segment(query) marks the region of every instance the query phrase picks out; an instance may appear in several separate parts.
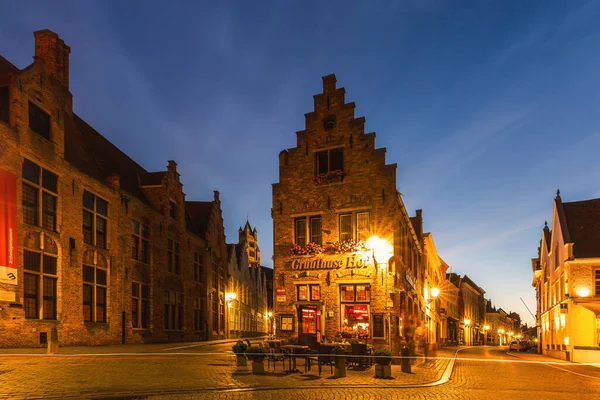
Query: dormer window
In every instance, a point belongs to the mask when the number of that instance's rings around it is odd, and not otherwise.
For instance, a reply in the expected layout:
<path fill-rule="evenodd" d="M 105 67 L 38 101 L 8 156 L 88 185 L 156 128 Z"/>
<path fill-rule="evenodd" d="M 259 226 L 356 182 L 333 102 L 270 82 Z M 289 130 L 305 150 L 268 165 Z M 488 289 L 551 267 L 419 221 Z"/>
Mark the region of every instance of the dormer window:
<path fill-rule="evenodd" d="M 332 171 L 344 171 L 343 158 L 343 148 L 337 148 L 324 151 L 316 152 L 316 175 L 325 174 Z"/>

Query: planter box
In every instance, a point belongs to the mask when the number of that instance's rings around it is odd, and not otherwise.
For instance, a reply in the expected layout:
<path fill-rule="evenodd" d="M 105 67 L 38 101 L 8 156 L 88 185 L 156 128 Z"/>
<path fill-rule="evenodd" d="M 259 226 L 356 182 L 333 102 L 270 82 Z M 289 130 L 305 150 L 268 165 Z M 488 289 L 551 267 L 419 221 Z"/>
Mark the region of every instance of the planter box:
<path fill-rule="evenodd" d="M 252 363 L 252 373 L 260 375 L 265 373 L 264 366 L 264 360 L 260 359 L 262 360 L 253 360 Z"/>
<path fill-rule="evenodd" d="M 392 377 L 391 370 L 391 364 L 384 365 L 376 364 L 375 367 L 375 377 L 380 378 L 390 378 Z"/>
<path fill-rule="evenodd" d="M 236 354 L 236 357 L 237 367 L 243 367 L 247 366 L 247 359 L 245 355 L 246 354 Z"/>

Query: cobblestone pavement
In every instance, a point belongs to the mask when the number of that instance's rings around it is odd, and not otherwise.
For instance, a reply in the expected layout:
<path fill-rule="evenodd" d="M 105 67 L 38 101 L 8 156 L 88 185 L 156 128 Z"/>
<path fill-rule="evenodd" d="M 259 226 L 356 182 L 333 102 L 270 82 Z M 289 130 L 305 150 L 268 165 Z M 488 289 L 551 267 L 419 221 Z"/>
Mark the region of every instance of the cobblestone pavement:
<path fill-rule="evenodd" d="M 449 349 L 437 353 L 438 359 L 413 366 L 413 374 L 403 374 L 398 366 L 393 366 L 395 380 L 374 379 L 374 367 L 364 371 L 347 371 L 347 378 L 333 379 L 327 367 L 320 378 L 317 373 L 283 375 L 279 364 L 276 372 L 261 376 L 252 375 L 248 369 L 239 369 L 234 366 L 234 355 L 225 353 L 232 345 L 224 345 L 191 347 L 187 345 L 158 348 L 139 348 L 146 352 L 117 355 L 112 350 L 102 354 L 86 355 L 78 353 L 47 357 L 32 355 L 24 356 L 0 355 L 0 399 L 52 398 L 185 400 L 190 399 L 278 399 L 289 397 L 300 399 L 487 399 L 529 398 L 534 399 L 597 399 L 600 392 L 600 370 L 594 367 L 561 362 L 535 354 L 507 355 L 506 348 L 482 347 L 463 349 L 459 352 L 450 381 L 446 384 L 427 386 L 426 383 L 438 380 L 450 362 L 450 356 L 455 353 Z"/>
<path fill-rule="evenodd" d="M 185 394 L 176 394 L 148 397 L 152 400 L 223 399 L 245 400 L 250 399 L 273 400 L 289 397 L 300 399 L 474 399 L 499 400 L 520 398 L 537 399 L 598 399 L 600 391 L 600 379 L 595 375 L 596 371 L 588 366 L 579 366 L 568 362 L 568 369 L 577 371 L 578 375 L 554 368 L 556 360 L 538 355 L 524 355 L 520 360 L 506 353 L 506 348 L 481 347 L 462 350 L 456 363 L 450 382 L 439 386 L 400 389 L 388 387 L 321 388 L 283 389 L 272 391 L 232 392 L 234 391 L 207 393 Z"/>
<path fill-rule="evenodd" d="M 96 354 L 83 354 L 72 349 L 61 349 L 61 354 L 49 356 L 34 354 L 25 355 L 13 354 L 0 354 L 0 399 L 13 398 L 91 398 L 111 396 L 124 397 L 179 393 L 190 394 L 208 390 L 274 388 L 331 387 L 350 383 L 363 386 L 392 386 L 421 384 L 437 380 L 450 362 L 451 351 L 442 351 L 439 355 L 446 356 L 423 363 L 420 359 L 410 375 L 402 373 L 399 366 L 392 366 L 394 379 L 384 380 L 374 378 L 374 367 L 360 371 L 348 370 L 346 378 L 334 379 L 329 368 L 325 366 L 322 375 L 318 375 L 316 367 L 309 373 L 297 373 L 286 375 L 282 363 L 278 363 L 276 372 L 271 371 L 265 375 L 253 375 L 249 368 L 236 368 L 235 357 L 230 351 L 231 343 L 207 347 L 203 346 L 191 347 L 187 345 L 156 348 L 140 347 L 142 352 L 136 353 L 132 352 L 116 354 L 112 348 L 104 348 L 104 353 L 95 347 Z M 299 361 L 298 368 L 303 371 L 303 364 Z"/>

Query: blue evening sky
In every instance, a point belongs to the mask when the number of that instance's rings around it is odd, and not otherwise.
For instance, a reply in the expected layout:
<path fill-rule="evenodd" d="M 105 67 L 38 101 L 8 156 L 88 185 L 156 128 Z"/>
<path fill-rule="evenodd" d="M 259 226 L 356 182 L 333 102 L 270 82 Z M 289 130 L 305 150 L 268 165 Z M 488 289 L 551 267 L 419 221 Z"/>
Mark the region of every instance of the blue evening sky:
<path fill-rule="evenodd" d="M 456 273 L 466 274 L 483 287 L 496 306 L 519 312 L 526 323 L 534 323 L 519 297 L 535 312 L 535 302 L 530 259 L 535 256 L 544 220 L 550 220 L 556 188 L 560 188 L 564 202 L 600 196 L 600 165 L 596 156 L 600 143 L 600 2 L 590 1 L 453 1 L 431 0 L 391 1 L 187 1 L 8 1 L 3 2 L 0 29 L 0 54 L 22 69 L 33 60 L 33 31 L 46 28 L 55 31 L 71 48 L 71 88 L 77 113 L 148 170 L 165 170 L 168 158 L 178 162 L 187 199 L 210 200 L 215 189 L 221 192 L 228 242 L 237 241 L 237 228 L 247 220 L 257 226 L 264 265 L 272 265 L 271 183 L 278 181 L 278 151 L 295 146 L 295 132 L 304 128 L 304 113 L 312 111 L 312 96 L 322 90 L 321 76 L 335 73 L 349 100 L 356 102 L 356 116 L 366 116 L 366 132 L 376 131 L 378 147 L 387 147 L 387 162 L 398 164 L 398 187 L 410 212 L 423 208 L 425 230 L 432 232 L 439 252 Z"/>

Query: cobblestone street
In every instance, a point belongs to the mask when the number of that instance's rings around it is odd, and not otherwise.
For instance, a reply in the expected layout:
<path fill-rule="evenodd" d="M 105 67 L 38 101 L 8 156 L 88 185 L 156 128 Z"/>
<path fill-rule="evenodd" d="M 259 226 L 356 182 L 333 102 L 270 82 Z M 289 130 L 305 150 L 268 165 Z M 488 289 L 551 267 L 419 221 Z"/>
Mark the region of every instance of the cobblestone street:
<path fill-rule="evenodd" d="M 77 354 L 82 350 L 75 348 L 61 349 L 63 354 L 54 356 L 5 354 L 0 356 L 0 399 L 51 398 L 114 398 L 176 400 L 192 398 L 229 399 L 277 399 L 284 395 L 302 398 L 448 398 L 474 398 L 482 396 L 485 390 L 485 398 L 507 398 L 530 392 L 537 398 L 551 396 L 558 398 L 594 398 L 600 390 L 600 368 L 559 362 L 543 366 L 537 362 L 554 360 L 542 356 L 526 354 L 508 355 L 500 348 L 482 348 L 464 349 L 459 352 L 450 381 L 441 385 L 428 385 L 441 379 L 457 349 L 446 349 L 437 353 L 438 358 L 425 364 L 420 360 L 413 366 L 411 375 L 402 373 L 399 366 L 393 365 L 393 380 L 374 379 L 374 367 L 363 371 L 347 370 L 347 377 L 336 379 L 331 376 L 329 367 L 325 367 L 320 378 L 314 366 L 311 372 L 285 375 L 279 362 L 276 372 L 271 371 L 264 375 L 252 375 L 249 368 L 236 368 L 233 354 L 227 353 L 228 344 L 215 346 L 181 347 L 169 348 L 164 346 L 128 346 L 128 352 L 115 353 L 115 348 L 93 348 L 98 354 Z M 542 373 L 556 378 L 547 380 L 544 388 L 535 387 L 536 378 Z"/>
<path fill-rule="evenodd" d="M 170 350 L 154 348 L 155 352 L 114 353 L 112 348 L 104 348 L 108 352 L 95 354 L 79 354 L 76 349 L 62 349 L 63 353 L 70 352 L 74 353 L 49 356 L 38 354 L 24 355 L 14 354 L 0 356 L 0 398 L 25 398 L 34 397 L 49 398 L 115 396 L 147 395 L 160 393 L 193 392 L 218 389 L 288 388 L 309 386 L 328 387 L 343 385 L 378 386 L 395 386 L 426 384 L 439 380 L 454 353 L 448 350 L 439 352 L 440 358 L 424 363 L 420 360 L 413 366 L 411 374 L 402 373 L 399 365 L 392 365 L 393 379 L 378 379 L 374 377 L 374 367 L 364 370 L 347 369 L 347 377 L 338 379 L 332 377 L 330 366 L 324 366 L 320 377 L 316 365 L 307 373 L 286 374 L 283 370 L 288 368 L 288 364 L 277 363 L 275 372 L 272 366 L 265 375 L 252 375 L 250 366 L 239 368 L 235 366 L 235 356 L 226 350 L 230 345 L 206 347 L 183 347 Z M 144 352 L 154 349 L 147 346 L 138 348 Z M 299 360 L 298 368 L 304 372 L 304 365 Z"/>

